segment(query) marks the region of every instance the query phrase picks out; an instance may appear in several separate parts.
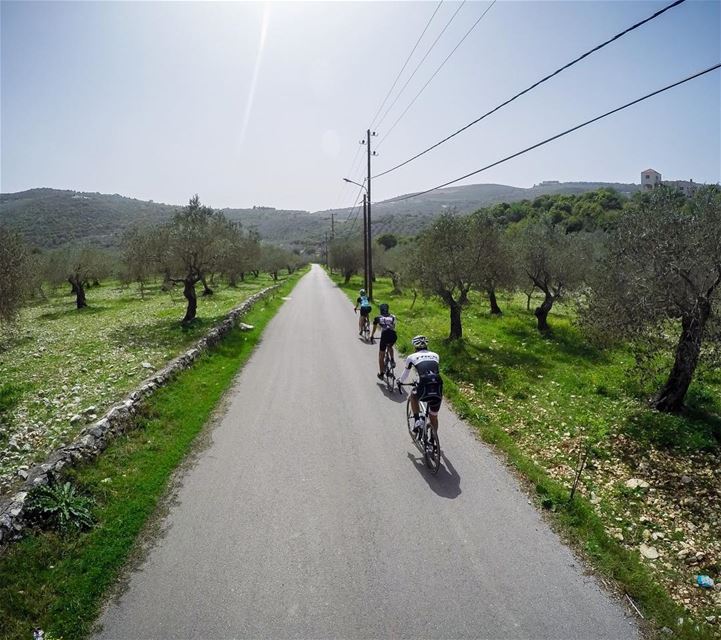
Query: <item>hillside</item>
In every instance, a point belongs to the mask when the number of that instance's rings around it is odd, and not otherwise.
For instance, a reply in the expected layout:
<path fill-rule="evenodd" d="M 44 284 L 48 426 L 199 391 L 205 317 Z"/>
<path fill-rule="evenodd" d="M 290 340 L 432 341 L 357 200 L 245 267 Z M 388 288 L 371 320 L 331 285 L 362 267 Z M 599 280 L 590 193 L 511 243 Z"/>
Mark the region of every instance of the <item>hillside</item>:
<path fill-rule="evenodd" d="M 71 243 L 85 242 L 104 247 L 117 246 L 124 231 L 132 225 L 162 222 L 168 219 L 180 206 L 145 201 L 114 194 L 89 193 L 45 188 L 39 188 L 16 193 L 0 194 L 0 222 L 20 231 L 29 243 L 44 248 L 52 248 Z M 443 189 L 401 202 L 386 201 L 373 204 L 374 234 L 390 231 L 404 235 L 417 233 L 442 211 L 450 208 L 464 214 L 499 202 L 514 202 L 546 194 L 581 193 L 608 186 L 627 196 L 639 189 L 639 185 L 594 182 L 545 184 L 527 188 L 493 184 L 468 185 Z M 330 229 L 330 216 L 335 213 L 337 222 L 336 233 L 345 233 L 350 208 L 313 212 L 256 207 L 252 208 L 227 208 L 222 210 L 229 218 L 240 222 L 247 228 L 256 229 L 264 240 L 299 248 L 316 246 Z"/>

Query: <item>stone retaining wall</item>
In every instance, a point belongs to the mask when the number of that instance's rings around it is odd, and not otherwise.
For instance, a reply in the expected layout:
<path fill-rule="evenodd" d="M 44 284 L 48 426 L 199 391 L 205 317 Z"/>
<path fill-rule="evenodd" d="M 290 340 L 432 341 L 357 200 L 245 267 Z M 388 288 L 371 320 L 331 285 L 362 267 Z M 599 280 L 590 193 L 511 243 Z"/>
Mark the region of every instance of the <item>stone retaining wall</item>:
<path fill-rule="evenodd" d="M 211 330 L 190 349 L 156 372 L 120 402 L 112 407 L 104 416 L 83 430 L 73 442 L 56 450 L 43 462 L 22 473 L 24 481 L 19 490 L 10 497 L 0 499 L 0 550 L 6 543 L 20 538 L 25 525 L 23 518 L 26 498 L 33 487 L 46 484 L 59 475 L 63 468 L 94 458 L 105 449 L 114 438 L 133 427 L 135 415 L 143 402 L 159 388 L 165 385 L 180 372 L 188 368 L 204 351 L 220 342 L 238 323 L 241 316 L 248 312 L 253 305 L 278 287 L 274 284 L 251 296 L 239 306 L 229 312 L 224 320 Z"/>

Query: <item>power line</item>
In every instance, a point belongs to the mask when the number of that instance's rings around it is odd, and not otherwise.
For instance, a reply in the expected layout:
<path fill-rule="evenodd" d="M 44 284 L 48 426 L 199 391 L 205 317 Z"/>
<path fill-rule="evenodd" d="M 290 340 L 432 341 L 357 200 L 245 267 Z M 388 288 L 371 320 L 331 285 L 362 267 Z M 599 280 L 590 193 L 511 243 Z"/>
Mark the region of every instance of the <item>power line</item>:
<path fill-rule="evenodd" d="M 482 172 L 501 164 L 569 134 L 586 126 L 659 94 L 711 72 L 721 67 L 721 62 L 708 68 L 632 101 L 553 136 L 486 166 L 432 188 L 412 194 L 384 201 L 384 203 L 394 203 L 420 196 L 445 187 Z"/>
<path fill-rule="evenodd" d="M 493 0 L 490 4 L 461 39 L 458 43 L 438 67 L 428 80 L 418 92 L 405 109 L 395 121 L 379 142 L 376 148 L 378 148 L 391 133 L 420 96 L 439 72 L 465 40 L 495 4 L 497 0 Z"/>
<path fill-rule="evenodd" d="M 436 148 L 479 122 L 545 82 L 589 56 L 643 25 L 658 17 L 667 11 L 681 4 L 687 0 L 677 0 L 643 20 L 638 22 L 581 55 L 533 84 L 448 136 L 408 159 L 378 174 L 374 178 L 380 177 L 398 169 Z"/>
<path fill-rule="evenodd" d="M 458 13 L 464 5 L 466 0 L 462 0 L 462 1 L 456 10 L 438 35 L 417 65 L 412 73 L 376 125 L 377 129 L 387 116 L 390 111 L 403 93 L 403 92 L 433 49 L 442 36 L 453 21 Z"/>
<path fill-rule="evenodd" d="M 371 128 L 373 128 L 373 124 L 388 100 L 403 72 L 407 66 L 410 60 L 417 48 L 421 40 L 425 34 L 441 6 L 444 0 L 440 0 L 433 13 L 429 19 L 411 51 L 404 63 L 401 69 L 397 75 L 392 85 L 371 121 Z"/>

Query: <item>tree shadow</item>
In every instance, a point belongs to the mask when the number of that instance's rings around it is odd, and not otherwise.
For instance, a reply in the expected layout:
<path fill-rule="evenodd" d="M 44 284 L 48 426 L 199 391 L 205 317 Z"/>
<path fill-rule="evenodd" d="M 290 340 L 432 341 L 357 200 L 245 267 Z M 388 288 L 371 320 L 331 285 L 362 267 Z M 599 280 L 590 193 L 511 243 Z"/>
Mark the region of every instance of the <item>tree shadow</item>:
<path fill-rule="evenodd" d="M 711 451 L 718 450 L 721 445 L 721 417 L 696 407 L 689 407 L 681 413 L 675 414 L 670 414 L 657 411 L 650 408 L 642 409 L 630 414 L 622 427 L 623 431 L 638 441 L 664 449 L 672 449 L 690 451 Z"/>
<path fill-rule="evenodd" d="M 407 456 L 421 476 L 426 481 L 428 485 L 438 496 L 449 499 L 455 499 L 461 494 L 460 479 L 459 475 L 443 451 L 442 453 L 442 463 L 438 471 L 435 475 L 430 472 L 426 466 L 424 458 L 421 454 L 417 456 L 413 452 L 408 452 Z"/>
<path fill-rule="evenodd" d="M 79 310 L 74 306 L 57 311 L 44 313 L 38 316 L 38 320 L 55 320 L 76 314 L 91 315 L 95 315 L 106 311 L 110 309 L 110 307 L 101 305 L 96 305 L 88 304 L 90 305 Z"/>

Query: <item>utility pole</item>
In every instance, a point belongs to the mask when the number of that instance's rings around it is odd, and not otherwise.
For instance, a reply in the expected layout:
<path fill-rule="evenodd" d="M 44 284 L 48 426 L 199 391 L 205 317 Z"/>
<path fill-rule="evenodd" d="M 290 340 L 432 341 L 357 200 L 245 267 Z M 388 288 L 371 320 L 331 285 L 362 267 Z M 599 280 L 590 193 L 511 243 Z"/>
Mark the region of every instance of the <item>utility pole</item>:
<path fill-rule="evenodd" d="M 371 203 L 371 156 L 377 154 L 371 151 L 371 136 L 377 135 L 369 129 L 367 131 L 367 222 L 367 233 L 368 255 L 368 288 L 369 300 L 373 300 L 373 278 L 372 255 L 372 232 Z"/>
<path fill-rule="evenodd" d="M 336 214 L 335 213 L 331 213 L 331 239 L 334 240 L 335 238 L 335 232 L 334 219 Z"/>
<path fill-rule="evenodd" d="M 324 249 L 325 259 L 325 264 L 327 268 L 329 266 L 328 253 L 328 234 L 326 231 L 325 233 Z"/>
<path fill-rule="evenodd" d="M 364 287 L 368 293 L 369 281 L 368 258 L 368 237 L 367 214 L 367 194 L 363 193 L 363 232 L 364 254 Z"/>

